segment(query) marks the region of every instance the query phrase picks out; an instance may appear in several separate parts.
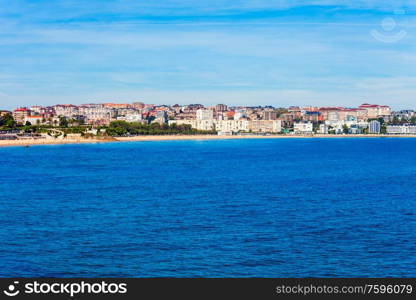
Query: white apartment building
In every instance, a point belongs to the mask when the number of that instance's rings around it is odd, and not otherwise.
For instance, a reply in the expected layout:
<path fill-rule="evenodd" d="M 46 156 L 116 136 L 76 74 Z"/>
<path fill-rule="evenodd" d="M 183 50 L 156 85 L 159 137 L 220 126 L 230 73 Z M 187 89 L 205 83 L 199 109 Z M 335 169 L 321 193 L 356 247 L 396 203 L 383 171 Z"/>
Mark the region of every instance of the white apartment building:
<path fill-rule="evenodd" d="M 192 128 L 200 130 L 204 130 L 208 131 L 216 129 L 215 128 L 215 121 L 213 120 L 169 120 L 168 123 L 170 125 L 174 124 L 181 125 L 190 125 Z"/>
<path fill-rule="evenodd" d="M 88 123 L 92 123 L 99 122 L 109 123 L 111 120 L 115 118 L 116 113 L 115 109 L 111 108 L 105 107 L 102 105 L 97 104 L 97 105 L 92 104 L 90 105 L 84 105 L 79 107 L 79 115 L 82 115 L 86 117 Z"/>
<path fill-rule="evenodd" d="M 133 108 L 117 108 L 116 110 L 117 116 L 121 116 L 136 115 L 139 113 L 138 110 L 137 110 Z"/>
<path fill-rule="evenodd" d="M 331 121 L 327 120 L 326 122 L 325 120 L 325 125 L 329 127 L 330 126 L 335 129 L 340 129 L 341 132 L 345 124 L 346 125 L 350 128 L 351 127 L 363 128 L 367 128 L 368 126 L 368 122 L 355 120 L 344 121 L 346 120 L 338 121 Z"/>
<path fill-rule="evenodd" d="M 133 122 L 142 122 L 143 120 L 142 115 L 140 114 L 129 114 L 131 115 L 122 116 L 118 116 L 116 119 L 120 121 Z"/>
<path fill-rule="evenodd" d="M 194 128 L 200 130 L 215 130 L 219 132 L 231 132 L 235 133 L 240 132 L 250 132 L 248 131 L 259 133 L 277 133 L 282 131 L 281 120 L 257 120 L 251 121 L 243 119 L 239 120 L 216 120 L 212 119 L 210 120 L 170 120 L 168 125 L 175 124 L 179 125 L 184 124 L 190 125 Z"/>
<path fill-rule="evenodd" d="M 210 119 L 212 120 L 169 120 L 169 125 L 174 124 L 181 125 L 183 124 L 190 125 L 194 128 L 200 130 L 214 130 L 225 132 L 230 132 L 249 131 L 248 126 L 248 121 L 246 120 L 237 121 L 233 120 L 216 120 Z"/>
<path fill-rule="evenodd" d="M 320 124 L 318 132 L 320 134 L 328 134 L 329 128 L 330 127 L 326 124 Z"/>
<path fill-rule="evenodd" d="M 282 124 L 281 120 L 251 120 L 253 121 L 249 121 L 249 131 L 263 133 L 278 133 L 282 131 Z"/>
<path fill-rule="evenodd" d="M 169 120 L 168 123 L 170 125 L 174 124 L 179 125 L 189 125 L 193 128 L 194 128 L 198 129 L 197 122 L 198 124 L 197 120 Z"/>
<path fill-rule="evenodd" d="M 209 109 L 198 109 L 196 112 L 196 119 L 199 120 L 212 120 L 214 118 L 214 114 L 213 110 Z"/>
<path fill-rule="evenodd" d="M 307 123 L 295 123 L 294 126 L 294 133 L 299 134 L 309 134 L 313 133 L 313 124 L 309 122 Z"/>
<path fill-rule="evenodd" d="M 386 129 L 387 134 L 416 134 L 416 125 L 411 125 L 405 124 L 407 125 L 388 125 Z"/>
<path fill-rule="evenodd" d="M 215 128 L 215 121 L 211 119 L 212 120 L 197 120 L 196 128 L 199 130 L 208 130 L 206 131 L 214 130 Z"/>
<path fill-rule="evenodd" d="M 73 118 L 75 116 L 80 114 L 77 106 L 71 105 L 57 105 L 52 107 L 54 108 L 56 116 L 62 116 L 69 119 Z"/>
<path fill-rule="evenodd" d="M 46 110 L 41 106 L 39 106 L 35 105 L 37 106 L 32 106 L 31 105 L 30 110 L 36 114 L 40 114 L 44 112 Z"/>
<path fill-rule="evenodd" d="M 44 123 L 44 120 L 42 116 L 35 115 L 37 116 L 26 116 L 24 119 L 24 123 L 22 124 L 26 124 L 28 122 L 32 125 L 40 125 Z"/>
<path fill-rule="evenodd" d="M 378 121 L 374 120 L 370 122 L 369 123 L 369 131 L 367 131 L 371 134 L 379 134 L 381 130 L 381 123 Z"/>
<path fill-rule="evenodd" d="M 241 110 L 236 110 L 234 116 L 234 120 L 239 120 L 246 117 L 247 116 L 245 111 Z"/>
<path fill-rule="evenodd" d="M 247 120 L 218 120 L 215 125 L 216 125 L 215 129 L 218 131 L 223 132 L 238 132 L 243 131 L 247 132 L 250 130 L 249 127 L 249 121 Z"/>
<path fill-rule="evenodd" d="M 143 118 L 141 114 L 130 114 L 125 116 L 125 120 L 128 122 L 139 122 L 143 121 Z"/>

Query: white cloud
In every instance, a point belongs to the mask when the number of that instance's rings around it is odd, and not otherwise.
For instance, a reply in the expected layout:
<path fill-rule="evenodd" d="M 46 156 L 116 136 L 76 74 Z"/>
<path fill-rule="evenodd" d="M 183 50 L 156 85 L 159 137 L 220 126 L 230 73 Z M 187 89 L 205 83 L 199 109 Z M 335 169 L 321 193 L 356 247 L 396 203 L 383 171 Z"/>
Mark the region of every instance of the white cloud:
<path fill-rule="evenodd" d="M 349 8 L 389 9 L 393 6 L 405 5 L 404 1 L 250 1 L 164 1 L 160 2 L 140 1 L 58 1 L 52 6 L 50 1 L 41 0 L 33 3 L 15 0 L 0 13 L 0 72 L 9 73 L 8 77 L 0 77 L 0 105 L 49 104 L 68 102 L 79 103 L 95 99 L 133 100 L 144 98 L 147 102 L 162 103 L 189 102 L 242 104 L 303 105 L 354 105 L 363 102 L 382 102 L 387 105 L 392 101 L 398 105 L 413 106 L 414 78 L 416 74 L 416 61 L 414 53 L 414 21 L 411 15 L 396 18 L 409 34 L 407 38 L 393 45 L 382 44 L 371 37 L 370 30 L 379 27 L 382 16 L 375 14 L 375 18 L 363 18 L 357 15 L 346 18 L 311 16 L 278 19 L 239 17 L 239 13 L 278 9 L 307 5 L 342 5 Z M 171 18 L 180 15 L 209 16 L 237 15 L 237 19 L 225 19 Z M 14 10 L 16 17 L 1 17 Z M 145 19 L 152 14 L 162 18 Z M 113 23 L 111 16 L 117 17 Z"/>

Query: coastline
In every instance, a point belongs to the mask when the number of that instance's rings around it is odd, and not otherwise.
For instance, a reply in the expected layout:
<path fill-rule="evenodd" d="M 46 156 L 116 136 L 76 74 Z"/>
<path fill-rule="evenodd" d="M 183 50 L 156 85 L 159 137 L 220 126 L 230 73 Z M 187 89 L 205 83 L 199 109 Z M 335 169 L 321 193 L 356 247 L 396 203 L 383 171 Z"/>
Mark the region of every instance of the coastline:
<path fill-rule="evenodd" d="M 49 145 L 76 144 L 106 143 L 111 142 L 136 142 L 140 141 L 144 142 L 149 141 L 163 141 L 186 140 L 218 140 L 241 139 L 282 139 L 317 138 L 416 138 L 416 135 L 388 135 L 382 134 L 378 135 L 374 134 L 364 135 L 321 135 L 317 134 L 315 135 L 270 135 L 266 136 L 254 135 L 246 135 L 242 136 L 238 135 L 230 136 L 206 135 L 171 135 L 149 136 L 122 137 L 103 139 L 80 139 L 82 138 L 74 139 L 35 139 L 13 140 L 0 140 L 0 147 L 15 146 Z"/>
<path fill-rule="evenodd" d="M 79 138 L 81 139 L 33 139 L 11 140 L 0 140 L 0 147 L 20 146 L 27 147 L 25 146 L 44 145 L 52 145 L 75 144 L 82 144 L 99 143 L 116 142 L 116 140 L 112 139 L 83 139 Z"/>

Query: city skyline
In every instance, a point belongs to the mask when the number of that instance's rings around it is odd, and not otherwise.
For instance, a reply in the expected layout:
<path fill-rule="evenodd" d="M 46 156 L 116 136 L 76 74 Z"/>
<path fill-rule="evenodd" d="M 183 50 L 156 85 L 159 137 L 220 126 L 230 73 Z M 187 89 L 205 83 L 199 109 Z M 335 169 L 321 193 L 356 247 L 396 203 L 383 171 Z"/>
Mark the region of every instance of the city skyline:
<path fill-rule="evenodd" d="M 352 107 L 364 103 L 388 103 L 395 110 L 412 108 L 416 91 L 416 59 L 414 53 L 414 42 L 416 5 L 411 1 L 356 1 L 352 4 L 345 1 L 234 1 L 232 5 L 224 1 L 213 1 L 195 4 L 190 1 L 167 1 L 155 4 L 149 1 L 107 1 L 105 5 L 98 1 L 61 0 L 56 2 L 19 0 L 11 4 L 1 0 L 2 8 L 0 15 L 0 42 L 3 46 L 0 50 L 0 107 L 6 109 L 34 104 L 47 106 L 57 103 L 114 102 L 191 103 L 240 105 L 272 105 L 278 107 L 305 105 L 332 106 L 337 105 Z"/>
<path fill-rule="evenodd" d="M 300 135 L 309 136 L 316 134 L 325 135 L 365 135 L 370 134 L 377 135 L 381 134 L 392 135 L 414 135 L 416 131 L 416 110 L 392 111 L 391 106 L 365 103 L 355 108 L 335 107 L 300 107 L 276 108 L 271 106 L 263 107 L 248 107 L 242 106 L 232 107 L 222 104 L 206 107 L 201 104 L 177 105 L 166 105 L 146 104 L 142 102 L 132 103 L 94 103 L 78 105 L 68 104 L 59 104 L 47 107 L 37 106 L 32 106 L 28 108 L 17 108 L 10 112 L 0 110 L 0 140 L 15 140 L 18 144 L 23 139 L 31 138 L 53 143 L 55 139 L 59 137 L 70 144 L 71 140 L 66 140 L 66 136 L 81 138 L 86 135 L 90 137 L 102 138 L 106 136 L 117 137 L 132 137 L 143 136 L 151 134 L 161 134 L 170 135 L 175 134 L 190 135 L 194 134 L 226 136 L 252 134 L 262 135 L 267 134 Z"/>

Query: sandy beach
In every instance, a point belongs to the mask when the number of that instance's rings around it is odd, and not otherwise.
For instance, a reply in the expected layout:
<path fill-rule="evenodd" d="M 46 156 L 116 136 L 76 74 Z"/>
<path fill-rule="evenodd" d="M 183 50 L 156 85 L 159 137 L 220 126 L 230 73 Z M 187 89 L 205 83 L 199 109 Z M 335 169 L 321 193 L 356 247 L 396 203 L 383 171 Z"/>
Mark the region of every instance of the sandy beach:
<path fill-rule="evenodd" d="M 0 147 L 11 146 L 20 146 L 43 145 L 50 145 L 71 144 L 75 144 L 96 143 L 100 143 L 113 141 L 114 142 L 115 140 L 90 139 L 22 139 L 20 140 L 0 140 Z"/>
<path fill-rule="evenodd" d="M 10 140 L 0 140 L 0 147 L 11 146 L 20 146 L 43 145 L 77 144 L 90 143 L 124 142 L 153 141 L 186 140 L 217 140 L 240 139 L 282 139 L 317 138 L 415 138 L 416 135 L 270 135 L 266 136 L 254 135 L 246 135 L 242 136 L 238 135 L 230 136 L 206 135 L 162 135 L 160 136 L 146 136 L 122 137 L 103 139 L 80 139 L 32 139 Z"/>

